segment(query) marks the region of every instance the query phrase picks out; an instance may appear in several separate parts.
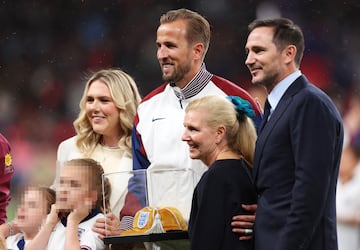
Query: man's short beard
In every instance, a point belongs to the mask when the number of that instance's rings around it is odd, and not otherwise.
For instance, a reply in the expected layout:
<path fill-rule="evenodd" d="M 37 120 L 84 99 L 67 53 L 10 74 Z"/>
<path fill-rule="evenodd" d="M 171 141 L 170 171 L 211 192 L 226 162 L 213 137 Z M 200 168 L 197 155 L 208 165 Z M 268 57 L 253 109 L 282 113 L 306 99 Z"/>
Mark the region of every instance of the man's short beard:
<path fill-rule="evenodd" d="M 261 85 L 267 88 L 267 90 L 270 86 L 272 88 L 277 82 L 276 83 L 276 79 L 278 79 L 278 75 L 277 73 L 270 76 L 267 76 L 261 80 L 254 82 L 252 83 L 255 85 Z"/>
<path fill-rule="evenodd" d="M 185 74 L 189 72 L 191 68 L 190 65 L 186 65 L 185 67 L 179 67 L 177 70 L 175 69 L 173 74 L 167 76 L 163 74 L 163 79 L 165 82 L 174 83 L 181 81 L 184 78 Z"/>

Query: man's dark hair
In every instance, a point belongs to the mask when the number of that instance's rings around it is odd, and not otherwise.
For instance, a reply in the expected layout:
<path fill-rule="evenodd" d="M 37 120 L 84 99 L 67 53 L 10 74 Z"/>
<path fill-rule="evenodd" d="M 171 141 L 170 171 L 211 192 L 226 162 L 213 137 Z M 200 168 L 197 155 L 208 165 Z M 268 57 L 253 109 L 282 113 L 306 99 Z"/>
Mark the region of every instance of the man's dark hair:
<path fill-rule="evenodd" d="M 284 18 L 277 18 L 275 19 L 256 20 L 249 24 L 248 27 L 249 33 L 256 28 L 261 27 L 270 27 L 274 29 L 273 41 L 279 51 L 283 50 L 287 45 L 293 45 L 297 48 L 297 52 L 295 58 L 295 62 L 299 68 L 302 59 L 305 45 L 304 42 L 304 38 L 303 33 L 301 29 L 298 25 L 294 24 L 290 19 Z"/>

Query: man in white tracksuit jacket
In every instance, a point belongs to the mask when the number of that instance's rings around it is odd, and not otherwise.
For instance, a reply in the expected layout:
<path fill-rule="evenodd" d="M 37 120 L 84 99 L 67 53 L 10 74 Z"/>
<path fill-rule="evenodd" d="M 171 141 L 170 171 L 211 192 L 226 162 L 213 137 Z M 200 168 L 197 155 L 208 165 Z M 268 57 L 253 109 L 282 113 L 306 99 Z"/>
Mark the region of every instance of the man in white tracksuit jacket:
<path fill-rule="evenodd" d="M 188 220 L 191 206 L 191 201 L 194 187 L 206 168 L 199 160 L 192 160 L 189 156 L 189 148 L 187 144 L 181 141 L 181 136 L 184 130 L 183 124 L 184 110 L 187 104 L 193 99 L 207 95 L 238 96 L 250 102 L 256 114 L 254 122 L 257 127 L 261 121 L 261 111 L 257 103 L 248 92 L 231 82 L 207 71 L 203 61 L 210 41 L 210 26 L 206 19 L 195 12 L 183 9 L 166 12 L 161 18 L 159 27 L 157 31 L 157 55 L 163 75 L 164 83 L 147 95 L 139 106 L 134 124 L 132 141 L 133 157 L 133 170 L 147 169 L 147 179 L 148 203 L 139 186 L 139 182 L 129 182 L 129 193 L 125 202 L 125 206 L 120 214 L 123 228 L 133 225 L 128 220 L 128 216 L 134 216 L 134 212 L 146 205 L 155 206 L 164 205 L 177 207 L 182 213 L 185 219 Z"/>

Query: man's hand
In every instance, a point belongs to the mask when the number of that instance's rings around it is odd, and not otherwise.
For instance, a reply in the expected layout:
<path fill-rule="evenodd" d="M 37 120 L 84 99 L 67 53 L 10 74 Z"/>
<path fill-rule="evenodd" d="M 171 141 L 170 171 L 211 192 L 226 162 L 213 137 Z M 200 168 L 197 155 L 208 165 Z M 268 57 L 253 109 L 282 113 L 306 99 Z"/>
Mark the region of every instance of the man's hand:
<path fill-rule="evenodd" d="M 119 236 L 121 232 L 120 229 L 120 222 L 118 218 L 112 213 L 107 213 L 109 214 L 106 214 L 105 218 L 101 218 L 97 219 L 92 229 L 95 232 L 99 234 L 99 238 L 103 240 L 104 236 Z"/>
<path fill-rule="evenodd" d="M 233 232 L 241 234 L 241 235 L 238 240 L 249 240 L 253 237 L 252 235 L 252 231 L 255 219 L 256 210 L 257 206 L 256 204 L 248 205 L 244 205 L 243 203 L 242 208 L 249 212 L 253 213 L 249 215 L 237 215 L 232 218 L 233 221 L 231 222 L 232 230 Z"/>

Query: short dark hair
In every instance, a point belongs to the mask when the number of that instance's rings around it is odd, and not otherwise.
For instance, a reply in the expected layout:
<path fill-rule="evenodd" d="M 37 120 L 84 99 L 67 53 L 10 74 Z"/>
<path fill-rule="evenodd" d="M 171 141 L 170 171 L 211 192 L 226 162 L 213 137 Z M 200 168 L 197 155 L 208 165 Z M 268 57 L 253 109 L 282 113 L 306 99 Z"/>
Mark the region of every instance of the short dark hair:
<path fill-rule="evenodd" d="M 187 30 L 186 37 L 187 41 L 191 44 L 199 42 L 203 43 L 205 48 L 203 58 L 207 51 L 209 46 L 211 33 L 210 29 L 210 25 L 206 18 L 194 11 L 188 9 L 182 8 L 183 9 L 171 10 L 164 14 L 160 18 L 160 24 L 170 23 L 179 20 L 185 20 L 187 23 Z"/>
<path fill-rule="evenodd" d="M 273 40 L 274 43 L 279 50 L 283 50 L 287 45 L 293 45 L 297 48 L 297 52 L 295 58 L 295 62 L 299 67 L 302 59 L 305 46 L 304 37 L 301 28 L 297 25 L 291 20 L 286 18 L 276 18 L 274 19 L 256 20 L 249 24 L 248 27 L 249 33 L 253 31 L 255 28 L 262 27 L 271 27 L 274 29 Z"/>

